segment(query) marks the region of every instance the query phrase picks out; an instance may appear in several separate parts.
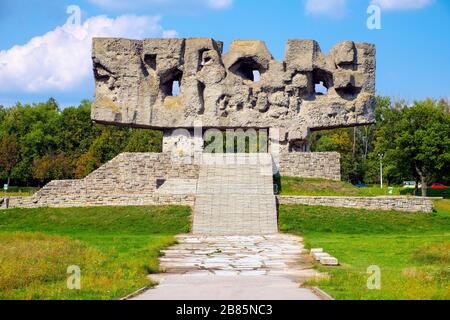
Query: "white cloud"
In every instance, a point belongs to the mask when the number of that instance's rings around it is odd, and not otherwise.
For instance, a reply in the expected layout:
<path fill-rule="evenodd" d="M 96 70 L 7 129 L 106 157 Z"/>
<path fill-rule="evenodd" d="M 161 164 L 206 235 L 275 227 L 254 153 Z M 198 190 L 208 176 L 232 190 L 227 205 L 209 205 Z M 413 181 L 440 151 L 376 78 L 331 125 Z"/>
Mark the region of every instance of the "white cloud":
<path fill-rule="evenodd" d="M 7 92 L 24 92 L 33 93 L 46 92 L 51 90 L 66 91 L 86 82 L 92 81 L 91 43 L 93 37 L 124 37 L 137 39 L 147 37 L 171 37 L 176 36 L 176 32 L 172 30 L 166 30 L 160 25 L 160 16 L 122 16 L 112 19 L 105 16 L 97 16 L 88 19 L 80 26 L 65 25 L 57 27 L 53 30 L 41 36 L 34 37 L 24 45 L 17 45 L 7 50 L 0 51 L 0 91 Z"/>
<path fill-rule="evenodd" d="M 372 4 L 374 4 L 380 6 L 381 8 L 385 10 L 389 10 L 393 11 L 421 9 L 431 4 L 434 0 L 372 0 Z"/>
<path fill-rule="evenodd" d="M 198 5 L 201 6 L 205 6 L 211 9 L 220 10 L 228 8 L 232 5 L 234 0 L 136 0 L 132 1 L 116 0 L 87 0 L 94 4 L 105 8 L 118 9 L 122 9 L 137 8 L 147 6 L 159 7 L 166 6 L 174 6 L 183 5 L 194 6 Z"/>
<path fill-rule="evenodd" d="M 210 8 L 219 10 L 229 8 L 233 4 L 233 0 L 208 0 L 207 2 Z"/>
<path fill-rule="evenodd" d="M 345 14 L 347 6 L 347 0 L 306 0 L 305 10 L 307 14 L 316 15 L 324 15 L 337 18 L 341 17 Z"/>

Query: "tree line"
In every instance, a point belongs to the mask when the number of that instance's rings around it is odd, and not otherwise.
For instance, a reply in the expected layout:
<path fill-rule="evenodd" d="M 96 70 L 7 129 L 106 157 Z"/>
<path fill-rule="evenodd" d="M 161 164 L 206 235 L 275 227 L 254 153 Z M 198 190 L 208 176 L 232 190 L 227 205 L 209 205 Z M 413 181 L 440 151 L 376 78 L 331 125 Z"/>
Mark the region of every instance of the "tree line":
<path fill-rule="evenodd" d="M 162 152 L 162 133 L 154 130 L 135 129 L 95 124 L 90 119 L 91 103 L 86 99 L 77 107 L 60 108 L 55 100 L 51 98 L 46 103 L 24 104 L 19 103 L 9 108 L 0 107 L 0 180 L 18 186 L 41 186 L 50 180 L 82 178 L 122 152 Z M 429 99 L 408 104 L 404 101 L 393 102 L 388 97 L 377 97 L 375 112 L 376 116 L 376 124 L 352 128 L 347 128 L 313 132 L 309 138 L 311 151 L 338 151 L 341 155 L 341 167 L 343 180 L 355 183 L 375 183 L 379 181 L 379 155 L 383 155 L 384 177 L 389 184 L 400 184 L 405 180 L 412 180 L 423 185 L 423 194 L 426 194 L 426 186 L 432 182 L 439 181 L 445 182 L 450 180 L 450 107 L 448 101 Z"/>
<path fill-rule="evenodd" d="M 428 99 L 410 104 L 404 101 L 393 102 L 389 97 L 377 97 L 375 112 L 376 124 L 358 127 L 315 132 L 310 137 L 311 151 L 338 151 L 341 155 L 341 163 L 342 179 L 354 183 L 378 183 L 380 179 L 380 155 L 382 158 L 384 170 L 383 177 L 390 184 L 400 185 L 404 181 L 415 181 L 417 189 L 420 183 L 422 187 L 422 194 L 426 195 L 427 186 L 433 182 L 448 182 L 450 178 L 450 109 L 449 102 L 443 99 L 439 100 Z"/>
<path fill-rule="evenodd" d="M 48 181 L 56 179 L 76 179 L 84 177 L 104 163 L 110 160 L 122 152 L 161 152 L 162 134 L 153 130 L 133 129 L 95 124 L 90 120 L 91 104 L 88 100 L 83 100 L 78 107 L 59 108 L 55 100 L 51 98 L 47 102 L 23 105 L 19 103 L 9 108 L 0 107 L 0 178 L 7 183 L 17 186 L 41 186 Z"/>

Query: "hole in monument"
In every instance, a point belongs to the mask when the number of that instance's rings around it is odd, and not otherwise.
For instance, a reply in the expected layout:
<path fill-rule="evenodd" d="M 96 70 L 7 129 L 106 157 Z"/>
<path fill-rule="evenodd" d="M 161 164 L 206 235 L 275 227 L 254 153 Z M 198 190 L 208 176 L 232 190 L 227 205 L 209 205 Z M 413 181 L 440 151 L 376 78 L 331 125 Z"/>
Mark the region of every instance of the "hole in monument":
<path fill-rule="evenodd" d="M 325 86 L 323 82 L 323 81 L 318 82 L 320 83 L 315 84 L 315 93 L 318 95 L 326 95 L 328 93 L 328 89 Z"/>
<path fill-rule="evenodd" d="M 94 75 L 96 80 L 103 82 L 107 82 L 109 79 L 111 74 L 112 74 L 110 70 L 109 70 L 103 65 L 99 63 L 94 63 Z"/>
<path fill-rule="evenodd" d="M 351 70 L 356 71 L 358 68 L 358 66 L 352 62 L 351 63 L 347 62 L 342 62 L 338 64 L 338 68 L 347 70 Z"/>
<path fill-rule="evenodd" d="M 340 88 L 336 89 L 336 91 L 342 98 L 346 99 L 351 100 L 357 97 L 360 93 L 362 89 L 363 88 L 357 88 L 352 86 L 348 86 L 344 88 Z"/>
<path fill-rule="evenodd" d="M 198 59 L 197 72 L 201 70 L 203 67 L 204 66 L 209 63 L 211 59 L 207 54 L 208 50 L 206 49 L 202 49 L 198 51 Z"/>
<path fill-rule="evenodd" d="M 263 67 L 252 58 L 240 58 L 235 64 L 230 67 L 230 71 L 246 80 L 250 80 L 251 81 L 256 82 L 260 81 L 261 75 L 264 71 Z"/>
<path fill-rule="evenodd" d="M 156 70 L 156 54 L 145 54 L 144 59 L 145 64 L 151 68 L 151 69 Z"/>
<path fill-rule="evenodd" d="M 289 142 L 289 151 L 292 152 L 306 152 L 310 151 L 308 149 L 309 147 L 307 141 L 299 140 L 294 140 Z"/>
<path fill-rule="evenodd" d="M 205 91 L 205 87 L 204 83 L 200 82 L 198 82 L 197 85 L 198 93 L 200 101 L 200 105 L 198 111 L 199 114 L 203 114 L 205 110 L 205 96 L 204 98 Z"/>
<path fill-rule="evenodd" d="M 182 73 L 180 70 L 176 69 L 177 70 L 173 70 L 168 74 L 167 74 L 163 77 L 164 81 L 160 86 L 160 89 L 162 93 L 164 98 L 168 96 L 178 96 L 181 92 L 181 85 Z"/>
<path fill-rule="evenodd" d="M 328 90 L 333 86 L 333 75 L 328 71 L 320 69 L 317 69 L 313 71 L 313 73 L 314 93 L 317 95 L 324 95 L 328 94 Z"/>

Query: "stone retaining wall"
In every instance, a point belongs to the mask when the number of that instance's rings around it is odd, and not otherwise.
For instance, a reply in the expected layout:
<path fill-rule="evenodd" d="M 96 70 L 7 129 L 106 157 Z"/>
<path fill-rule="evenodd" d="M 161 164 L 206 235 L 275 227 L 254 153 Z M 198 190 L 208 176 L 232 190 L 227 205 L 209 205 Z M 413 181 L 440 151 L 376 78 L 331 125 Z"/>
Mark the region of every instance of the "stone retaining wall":
<path fill-rule="evenodd" d="M 431 198 L 413 197 L 348 197 L 314 196 L 278 196 L 277 199 L 280 204 L 300 204 L 317 206 L 318 205 L 322 206 L 339 207 L 374 210 L 391 210 L 411 212 L 424 212 L 429 213 L 433 211 L 433 203 Z"/>
<path fill-rule="evenodd" d="M 36 199 L 33 197 L 9 197 L 9 208 L 26 208 L 49 207 L 61 208 L 68 207 L 110 206 L 137 206 L 160 205 L 182 205 L 193 206 L 195 201 L 195 196 L 191 195 L 176 195 L 168 196 L 141 194 L 118 194 L 114 195 L 100 195 L 96 196 L 88 195 L 81 195 L 77 197 L 63 197 L 52 200 L 53 199 Z"/>
<path fill-rule="evenodd" d="M 279 160 L 280 172 L 282 176 L 286 176 L 310 178 L 320 178 L 338 181 L 341 181 L 340 162 L 340 154 L 336 152 L 325 152 L 321 153 L 311 152 L 294 152 L 290 153 L 281 153 Z"/>
<path fill-rule="evenodd" d="M 195 199 L 195 182 L 199 176 L 199 165 L 179 162 L 175 164 L 167 153 L 123 153 L 92 173 L 84 179 L 52 181 L 31 197 L 9 197 L 9 208 L 60 207 L 101 206 L 152 205 L 194 205 Z M 336 207 L 363 208 L 375 210 L 394 210 L 414 212 L 431 212 L 433 208 L 432 201 L 428 198 L 412 197 L 320 197 L 284 196 L 278 198 L 280 203 L 287 204 L 323 205 Z M 339 164 L 340 158 L 338 153 L 293 153 L 280 155 L 282 175 L 306 177 L 318 177 L 336 180 L 340 179 Z M 157 179 L 170 180 L 167 188 L 157 189 Z M 184 183 L 183 187 L 176 187 Z M 1 207 L 5 204 L 0 202 Z"/>
<path fill-rule="evenodd" d="M 160 205 L 169 204 L 194 205 L 194 195 L 162 195 L 157 193 L 157 179 L 198 179 L 199 169 L 197 165 L 172 162 L 169 154 L 159 153 L 122 153 L 115 158 L 98 169 L 82 180 L 62 180 L 52 181 L 45 186 L 31 197 L 9 197 L 9 208 L 22 207 L 22 208 L 43 207 L 112 206 L 137 205 Z"/>

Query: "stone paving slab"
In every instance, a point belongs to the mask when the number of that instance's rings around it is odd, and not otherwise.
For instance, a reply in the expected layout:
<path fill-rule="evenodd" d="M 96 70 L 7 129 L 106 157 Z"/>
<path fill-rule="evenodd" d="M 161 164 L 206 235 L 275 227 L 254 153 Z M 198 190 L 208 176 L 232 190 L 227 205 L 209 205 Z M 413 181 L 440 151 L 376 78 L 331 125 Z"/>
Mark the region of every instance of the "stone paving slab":
<path fill-rule="evenodd" d="M 164 251 L 164 256 L 160 258 L 160 267 L 167 272 L 159 275 L 150 275 L 153 279 L 161 281 L 155 289 L 150 289 L 134 299 L 151 300 L 262 300 L 315 300 L 320 299 L 314 292 L 306 288 L 300 288 L 301 282 L 323 276 L 312 268 L 313 259 L 304 251 L 303 238 L 291 235 L 278 234 L 265 236 L 211 236 L 183 235 L 177 236 L 178 244 Z"/>

